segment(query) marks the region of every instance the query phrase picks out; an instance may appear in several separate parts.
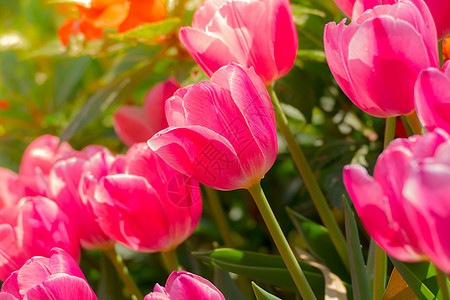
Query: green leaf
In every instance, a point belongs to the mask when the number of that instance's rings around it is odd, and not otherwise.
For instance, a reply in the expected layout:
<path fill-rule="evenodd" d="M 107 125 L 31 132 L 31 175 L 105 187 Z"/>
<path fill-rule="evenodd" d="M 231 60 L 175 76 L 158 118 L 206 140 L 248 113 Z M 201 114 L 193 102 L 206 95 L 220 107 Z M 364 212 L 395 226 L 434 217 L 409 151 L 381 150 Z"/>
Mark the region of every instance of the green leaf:
<path fill-rule="evenodd" d="M 357 226 L 354 215 L 344 195 L 343 199 L 345 211 L 345 223 L 348 249 L 350 261 L 351 276 L 352 280 L 353 292 L 355 299 L 371 299 L 371 295 L 366 273 L 364 260 L 363 255 L 361 250 L 361 246 Z"/>
<path fill-rule="evenodd" d="M 110 260 L 102 252 L 100 259 L 100 281 L 98 285 L 96 290 L 96 294 L 99 299 L 118 300 L 123 299 L 122 290 L 123 284 L 118 276 L 116 271 Z"/>
<path fill-rule="evenodd" d="M 172 17 L 159 22 L 156 22 L 143 25 L 135 29 L 127 31 L 128 32 L 117 34 L 111 34 L 110 37 L 120 39 L 151 39 L 160 35 L 169 33 L 176 28 L 176 26 L 181 23 L 181 19 L 177 17 Z"/>
<path fill-rule="evenodd" d="M 254 292 L 257 299 L 258 300 L 281 300 L 281 299 L 269 293 L 260 287 L 254 282 L 252 282 L 252 287 Z"/>
<path fill-rule="evenodd" d="M 55 78 L 55 94 L 53 100 L 54 106 L 57 110 L 64 106 L 65 103 L 69 101 L 71 96 L 82 79 L 92 59 L 87 56 L 82 56 L 75 58 L 66 60 L 59 64 L 56 69 Z"/>
<path fill-rule="evenodd" d="M 320 10 L 304 6 L 296 4 L 291 4 L 292 11 L 294 18 L 299 15 L 305 14 L 310 15 L 315 15 L 323 18 L 326 17 L 326 13 Z"/>
<path fill-rule="evenodd" d="M 297 53 L 297 59 L 304 60 L 308 60 L 312 61 L 321 62 L 321 63 L 326 62 L 326 59 L 324 51 L 319 50 L 303 49 L 299 49 Z"/>
<path fill-rule="evenodd" d="M 256 280 L 272 285 L 280 287 L 290 291 L 297 292 L 297 289 L 281 257 L 276 255 L 270 255 L 253 252 L 243 251 L 232 249 L 224 248 L 206 252 L 192 252 L 193 255 L 202 261 L 212 266 Z M 317 297 L 322 298 L 324 289 L 324 279 L 322 274 L 318 269 L 300 261 L 299 263 L 307 279 L 314 291 L 318 293 Z"/>
<path fill-rule="evenodd" d="M 226 271 L 216 268 L 214 270 L 214 285 L 222 292 L 226 299 L 242 300 L 246 300 L 246 298 L 241 292 L 235 282 L 230 276 L 230 273 Z"/>
<path fill-rule="evenodd" d="M 288 214 L 294 225 L 303 238 L 307 245 L 310 253 L 321 260 L 330 270 L 332 272 L 339 276 L 344 281 L 350 282 L 350 276 L 340 258 L 332 242 L 327 229 L 325 227 L 315 223 L 287 207 L 286 209 Z"/>
<path fill-rule="evenodd" d="M 419 299 L 423 300 L 430 299 L 441 299 L 438 294 L 439 288 L 436 281 L 436 271 L 432 264 L 427 262 L 415 263 L 406 263 L 402 262 L 390 257 L 390 259 L 395 267 L 403 278 Z"/>

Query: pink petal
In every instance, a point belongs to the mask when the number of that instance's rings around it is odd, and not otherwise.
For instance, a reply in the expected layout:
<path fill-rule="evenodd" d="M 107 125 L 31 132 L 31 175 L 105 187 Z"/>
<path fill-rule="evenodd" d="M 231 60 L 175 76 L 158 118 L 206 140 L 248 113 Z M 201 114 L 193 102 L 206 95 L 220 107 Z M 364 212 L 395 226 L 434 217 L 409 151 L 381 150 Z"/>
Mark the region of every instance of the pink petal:
<path fill-rule="evenodd" d="M 44 281 L 47 277 L 51 275 L 49 267 L 49 259 L 44 257 L 36 256 L 28 260 L 19 270 L 17 279 L 20 290 L 19 291 L 22 296 L 24 296 L 28 290 L 34 286 L 39 284 Z"/>
<path fill-rule="evenodd" d="M 72 300 L 75 294 L 77 299 L 90 300 L 96 300 L 97 298 L 90 287 L 86 281 L 77 277 L 72 276 L 64 274 L 58 274 L 52 276 L 45 281 L 29 290 L 28 291 L 23 300 L 47 299 Z"/>
<path fill-rule="evenodd" d="M 165 288 L 173 299 L 179 299 L 218 300 L 226 300 L 222 294 L 212 283 L 205 279 L 201 277 L 191 273 L 183 271 L 173 271 L 167 280 Z"/>
<path fill-rule="evenodd" d="M 22 198 L 25 194 L 23 183 L 20 179 L 19 175 L 8 169 L 4 168 L 0 168 L 0 209 L 6 206 L 16 205 L 20 198 Z"/>
<path fill-rule="evenodd" d="M 0 292 L 0 300 L 19 300 L 19 298 L 17 298 L 14 296 L 10 294 L 2 292 Z"/>
<path fill-rule="evenodd" d="M 405 238 L 398 223 L 393 218 L 390 210 L 389 199 L 384 195 L 381 187 L 373 178 L 368 175 L 366 170 L 362 166 L 356 165 L 344 167 L 344 183 L 359 216 L 370 236 L 390 255 L 400 260 L 409 261 L 416 261 L 421 260 L 420 250 L 416 249 L 408 245 L 407 237 Z"/>
<path fill-rule="evenodd" d="M 413 96 L 414 83 L 420 70 L 431 65 L 422 37 L 412 26 L 405 22 L 398 22 L 387 16 L 383 16 L 363 23 L 350 41 L 348 63 L 349 71 L 352 75 L 352 81 L 356 89 L 365 90 L 366 97 L 372 99 L 377 107 L 372 107 L 363 102 L 364 98 L 359 99 L 355 104 L 365 111 L 372 115 L 380 117 L 390 117 L 409 113 L 414 109 Z M 412 43 L 415 47 L 411 48 Z"/>
<path fill-rule="evenodd" d="M 153 134 L 159 130 L 159 128 L 153 128 L 149 123 L 150 119 L 145 115 L 143 109 L 139 107 L 133 106 L 122 106 L 114 112 L 113 119 L 114 128 L 117 134 L 122 141 L 126 144 L 130 146 L 135 143 L 144 142 L 150 138 Z"/>
<path fill-rule="evenodd" d="M 82 279 L 86 280 L 78 265 L 72 257 L 68 253 L 63 250 L 59 248 L 54 248 L 51 250 L 52 254 L 49 261 L 49 267 L 52 274 L 64 273 L 69 275 L 78 277 Z"/>
<path fill-rule="evenodd" d="M 48 174 L 55 158 L 59 143 L 59 138 L 54 136 L 48 135 L 44 135 L 34 140 L 31 144 L 29 144 L 23 155 L 22 160 L 20 167 L 19 174 L 25 176 L 34 177 L 36 174 L 36 168 L 39 168 L 43 174 Z"/>
<path fill-rule="evenodd" d="M 244 188 L 250 185 L 249 181 L 245 176 L 236 153 L 229 142 L 225 138 L 209 129 L 201 126 L 190 126 L 186 127 L 175 127 L 159 132 L 148 141 L 149 147 L 171 166 L 181 172 L 192 176 L 199 181 L 214 188 L 224 190 L 230 190 L 240 188 Z"/>
<path fill-rule="evenodd" d="M 19 246 L 15 231 L 9 224 L 0 224 L 0 280 L 5 281 L 11 274 L 13 272 L 19 269 L 27 259 L 24 254 L 22 250 Z"/>
<path fill-rule="evenodd" d="M 450 132 L 450 89 L 448 88 L 450 85 L 450 74 L 448 75 L 435 68 L 430 68 L 421 72 L 415 84 L 415 101 L 416 109 L 420 119 L 426 130 L 431 131 L 438 127 L 445 129 L 448 132 Z"/>
<path fill-rule="evenodd" d="M 19 290 L 20 290 L 18 282 L 18 271 L 15 271 L 9 276 L 3 284 L 1 288 L 2 293 L 0 293 L 0 294 L 7 293 L 14 296 L 18 299 L 21 299 L 22 297 L 20 294 Z M 0 299 L 2 299 L 1 296 Z M 4 298 L 7 299 L 9 298 Z"/>

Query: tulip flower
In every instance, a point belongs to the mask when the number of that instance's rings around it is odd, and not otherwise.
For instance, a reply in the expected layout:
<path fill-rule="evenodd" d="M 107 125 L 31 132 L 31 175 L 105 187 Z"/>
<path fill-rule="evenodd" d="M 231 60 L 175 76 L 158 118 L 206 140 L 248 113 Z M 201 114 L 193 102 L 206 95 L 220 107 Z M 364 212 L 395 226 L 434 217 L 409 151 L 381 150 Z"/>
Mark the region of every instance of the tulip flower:
<path fill-rule="evenodd" d="M 230 190 L 250 187 L 261 180 L 274 163 L 277 153 L 277 140 L 274 116 L 270 99 L 262 81 L 251 68 L 247 70 L 236 64 L 230 64 L 223 67 L 213 74 L 210 82 L 201 82 L 178 90 L 173 97 L 166 101 L 166 115 L 170 127 L 158 133 L 148 141 L 150 148 L 166 161 L 170 165 L 182 173 L 190 175 L 206 185 L 222 190 Z"/>
<path fill-rule="evenodd" d="M 58 206 L 55 202 L 43 197 L 36 196 L 34 197 L 25 197 L 15 206 L 6 207 L 0 211 L 0 280 L 4 281 L 12 272 L 17 270 L 24 264 L 27 259 L 38 255 L 45 256 L 49 256 L 51 248 L 58 247 L 65 250 L 76 259 L 80 256 L 78 239 L 67 217 Z"/>
<path fill-rule="evenodd" d="M 205 0 L 197 9 L 194 15 L 192 27 L 181 27 L 179 34 L 180 41 L 206 73 L 210 76 L 221 67 L 231 62 L 236 62 L 248 68 L 252 66 L 263 81 L 267 84 L 285 75 L 293 66 L 296 56 L 298 45 L 296 30 L 289 1 L 285 0 L 276 1 L 272 0 L 243 1 L 229 0 Z"/>
<path fill-rule="evenodd" d="M 98 300 L 74 259 L 63 250 L 59 248 L 52 248 L 50 254 L 50 258 L 39 256 L 35 256 L 29 259 L 19 270 L 12 273 L 2 286 L 0 294 L 0 299 L 4 300 L 39 299 L 63 300 L 70 299 Z"/>
<path fill-rule="evenodd" d="M 76 7 L 79 12 L 79 18 L 68 18 L 61 26 L 58 31 L 58 35 L 61 42 L 66 46 L 69 42 L 71 34 L 75 34 L 82 33 L 87 40 L 91 40 L 100 39 L 103 35 L 103 29 L 117 29 L 117 32 L 121 33 L 137 27 L 144 24 L 164 20 L 167 15 L 167 9 L 164 1 L 160 0 L 91 0 L 87 6 L 77 4 Z"/>
<path fill-rule="evenodd" d="M 446 225 L 450 220 L 448 190 L 448 175 L 450 171 L 448 151 L 450 147 L 449 135 L 442 130 L 438 129 L 424 136 L 413 136 L 407 139 L 397 139 L 392 142 L 379 157 L 376 163 L 373 177 L 369 176 L 367 172 L 362 166 L 357 165 L 345 166 L 344 171 L 344 183 L 364 226 L 373 239 L 390 255 L 400 260 L 412 262 L 430 258 L 433 262 L 446 271 L 450 271 L 450 256 L 442 249 L 448 249 L 450 242 L 450 235 L 445 231 Z"/>
<path fill-rule="evenodd" d="M 113 160 L 114 156 L 108 149 L 98 146 L 89 146 L 81 151 L 73 151 L 72 156 L 68 158 L 60 160 L 54 164 L 51 170 L 49 178 L 49 184 L 52 198 L 68 216 L 80 239 L 82 247 L 88 249 L 103 249 L 111 247 L 113 243 L 102 231 L 97 221 L 91 204 L 85 196 L 80 194 L 80 184 L 83 173 L 93 169 L 102 167 L 103 160 L 99 159 L 100 157 Z"/>
<path fill-rule="evenodd" d="M 153 292 L 148 294 L 143 300 L 221 300 L 225 300 L 225 298 L 221 292 L 209 281 L 197 275 L 184 271 L 175 271 L 170 274 L 167 280 L 165 287 L 162 287 L 158 284 L 155 285 Z"/>
<path fill-rule="evenodd" d="M 436 32 L 431 15 L 423 2 L 417 1 L 417 5 L 412 2 L 404 0 L 400 0 L 396 4 L 379 6 L 367 11 L 349 25 L 345 25 L 345 20 L 337 25 L 333 22 L 326 25 L 324 35 L 324 44 L 327 61 L 331 71 L 340 87 L 346 94 L 359 108 L 376 117 L 392 117 L 411 113 L 414 108 L 414 85 L 420 71 L 429 67 L 435 67 L 439 66 Z"/>
<path fill-rule="evenodd" d="M 144 99 L 143 106 L 142 108 L 135 106 L 122 106 L 117 109 L 113 116 L 113 120 L 114 128 L 119 138 L 126 144 L 130 146 L 134 144 L 147 141 L 152 135 L 168 126 L 165 114 L 165 101 L 174 94 L 177 89 L 181 87 L 172 76 L 167 81 L 156 84 L 153 88 L 148 91 Z"/>
<path fill-rule="evenodd" d="M 199 185 L 195 180 L 178 172 L 170 167 L 148 148 L 144 142 L 131 147 L 123 159 L 124 172 L 120 174 L 102 176 L 99 181 L 91 183 L 91 192 L 93 183 L 95 187 L 94 199 L 91 203 L 101 228 L 110 238 L 121 243 L 134 250 L 146 252 L 168 251 L 175 248 L 192 234 L 200 218 L 202 205 Z"/>
<path fill-rule="evenodd" d="M 439 40 L 446 37 L 450 34 L 450 21 L 448 17 L 450 14 L 450 2 L 446 0 L 424 0 L 430 11 L 433 17 L 436 27 Z M 356 19 L 367 10 L 373 8 L 378 5 L 389 4 L 393 4 L 398 2 L 398 0 L 334 0 L 335 2 L 343 12 L 353 19 Z M 412 0 L 416 3 L 423 0 Z"/>
<path fill-rule="evenodd" d="M 441 70 L 434 68 L 427 69 L 421 72 L 417 80 L 415 87 L 415 102 L 417 113 L 422 123 L 426 130 L 431 131 L 438 127 L 444 129 L 450 133 L 450 88 L 450 61 L 447 61 Z"/>

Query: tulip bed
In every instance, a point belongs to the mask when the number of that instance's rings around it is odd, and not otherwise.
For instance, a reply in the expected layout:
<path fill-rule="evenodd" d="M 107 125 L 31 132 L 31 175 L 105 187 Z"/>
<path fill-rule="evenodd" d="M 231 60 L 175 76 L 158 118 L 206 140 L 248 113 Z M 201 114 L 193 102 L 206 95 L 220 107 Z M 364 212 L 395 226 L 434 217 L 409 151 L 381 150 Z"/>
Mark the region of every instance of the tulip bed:
<path fill-rule="evenodd" d="M 450 59 L 450 4 L 449 0 L 175 0 L 69 0 L 27 1 L 0 0 L 0 260 L 1 300 L 63 300 L 74 299 L 91 300 L 306 299 L 450 299 Z"/>

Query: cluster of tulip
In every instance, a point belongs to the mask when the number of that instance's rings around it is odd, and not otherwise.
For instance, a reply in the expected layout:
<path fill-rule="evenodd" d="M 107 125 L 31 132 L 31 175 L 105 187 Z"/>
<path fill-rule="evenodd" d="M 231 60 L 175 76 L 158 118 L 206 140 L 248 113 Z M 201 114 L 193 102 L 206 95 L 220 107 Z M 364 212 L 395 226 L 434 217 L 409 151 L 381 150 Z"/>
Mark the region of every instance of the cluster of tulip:
<path fill-rule="evenodd" d="M 91 145 L 78 152 L 55 136 L 43 135 L 29 145 L 24 154 L 18 174 L 6 169 L 0 169 L 0 279 L 5 281 L 0 294 L 0 299 L 67 299 L 76 292 L 78 299 L 97 299 L 75 261 L 79 259 L 80 248 L 113 251 L 116 242 L 140 252 L 170 252 L 192 234 L 201 217 L 202 205 L 200 183 L 218 190 L 246 189 L 250 191 L 301 295 L 307 300 L 315 297 L 262 192 L 260 182 L 275 162 L 278 148 L 276 123 L 283 135 L 321 217 L 343 262 L 348 265 L 345 240 L 288 125 L 271 85 L 291 69 L 297 54 L 298 41 L 289 0 L 206 0 L 196 9 L 192 26 L 180 28 L 180 41 L 211 80 L 182 87 L 172 78 L 155 86 L 146 96 L 143 107 L 123 106 L 114 115 L 114 126 L 118 136 L 130 147 L 126 155 L 115 155 L 105 147 Z M 355 105 L 372 116 L 388 118 L 385 151 L 379 156 L 372 179 L 361 165 L 344 167 L 344 183 L 363 224 L 372 238 L 390 255 L 402 261 L 414 262 L 428 259 L 446 273 L 450 273 L 450 236 L 446 226 L 450 218 L 450 161 L 449 157 L 450 133 L 450 61 L 440 68 L 438 40 L 450 34 L 449 0 L 336 1 L 344 12 L 352 16 L 352 22 L 330 23 L 325 27 L 324 42 L 327 61 L 338 84 Z M 60 30 L 61 40 L 67 45 L 70 34 L 81 31 L 89 39 L 101 37 L 104 28 L 116 28 L 119 32 L 165 17 L 167 13 L 160 1 L 100 1 L 92 0 L 89 7 L 78 5 L 81 17 L 67 21 Z M 184 271 L 173 271 L 164 288 L 158 285 L 143 299 L 224 299 L 222 293 L 206 279 Z M 422 124 L 429 133 L 396 140 L 389 144 L 394 116 L 406 115 L 419 135 L 423 129 L 415 118 L 416 110 Z"/>

